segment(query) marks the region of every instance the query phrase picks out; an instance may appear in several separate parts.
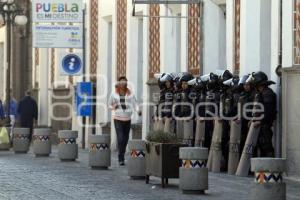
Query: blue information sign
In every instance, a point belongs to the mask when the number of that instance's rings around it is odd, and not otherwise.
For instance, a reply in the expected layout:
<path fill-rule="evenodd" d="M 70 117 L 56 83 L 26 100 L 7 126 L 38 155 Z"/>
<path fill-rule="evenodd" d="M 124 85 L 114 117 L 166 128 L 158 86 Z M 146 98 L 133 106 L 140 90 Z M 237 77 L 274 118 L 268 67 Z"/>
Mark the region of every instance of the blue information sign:
<path fill-rule="evenodd" d="M 81 58 L 78 55 L 74 54 L 68 54 L 62 58 L 62 64 L 61 62 L 62 68 L 64 73 L 68 75 L 77 75 L 81 73 L 83 65 L 82 62 Z"/>
<path fill-rule="evenodd" d="M 90 82 L 80 82 L 77 84 L 76 93 L 76 100 L 77 112 L 77 116 L 82 116 L 86 117 L 88 116 L 92 116 L 92 106 L 93 90 L 92 83 Z"/>

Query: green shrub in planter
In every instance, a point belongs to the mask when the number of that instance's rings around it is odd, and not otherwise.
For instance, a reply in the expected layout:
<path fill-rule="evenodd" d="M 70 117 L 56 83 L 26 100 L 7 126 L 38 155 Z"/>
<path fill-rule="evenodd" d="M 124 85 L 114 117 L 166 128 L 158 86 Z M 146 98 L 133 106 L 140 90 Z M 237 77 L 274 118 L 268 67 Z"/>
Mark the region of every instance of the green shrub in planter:
<path fill-rule="evenodd" d="M 152 131 L 154 132 L 150 132 L 147 137 L 147 141 L 149 142 L 162 143 L 166 144 L 171 143 L 180 143 L 180 139 L 178 138 L 177 137 L 175 134 L 169 133 L 162 131 Z"/>
<path fill-rule="evenodd" d="M 179 156 L 179 147 L 185 147 L 186 145 L 181 143 L 179 139 L 174 134 L 168 133 L 161 131 L 155 131 L 148 134 L 146 145 L 146 183 L 149 183 L 150 176 L 160 177 L 162 182 L 162 187 L 165 187 L 165 184 L 168 184 L 168 178 L 179 178 L 179 169 L 180 165 Z"/>

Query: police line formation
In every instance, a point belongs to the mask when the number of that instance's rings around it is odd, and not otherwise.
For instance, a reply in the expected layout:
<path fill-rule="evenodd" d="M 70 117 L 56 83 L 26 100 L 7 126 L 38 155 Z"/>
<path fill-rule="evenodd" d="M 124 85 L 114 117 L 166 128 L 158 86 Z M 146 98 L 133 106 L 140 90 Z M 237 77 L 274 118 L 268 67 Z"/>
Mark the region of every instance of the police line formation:
<path fill-rule="evenodd" d="M 184 192 L 203 192 L 208 189 L 208 171 L 217 172 L 228 170 L 228 174 L 235 174 L 241 176 L 248 176 L 251 161 L 251 169 L 255 174 L 255 179 L 251 192 L 250 199 L 273 200 L 286 200 L 286 185 L 283 181 L 283 175 L 286 166 L 285 159 L 274 158 L 274 149 L 272 143 L 272 128 L 276 113 L 276 94 L 268 87 L 275 83 L 269 80 L 264 72 L 256 72 L 239 78 L 226 70 L 194 78 L 190 73 L 173 74 L 169 73 L 155 75 L 158 80 L 160 91 L 160 98 L 154 118 L 154 130 L 162 131 L 177 135 L 187 147 L 180 148 L 179 157 L 181 164 L 179 171 L 179 188 Z M 110 135 L 89 135 L 89 166 L 93 168 L 108 169 L 111 165 Z M 128 160 L 128 175 L 133 178 L 140 177 L 148 179 L 147 164 L 152 165 L 144 152 L 148 152 L 145 141 L 132 139 L 129 143 L 130 156 Z M 58 135 L 59 140 L 58 151 L 58 158 L 63 161 L 75 161 L 78 157 L 77 131 L 67 130 L 59 130 Z M 33 130 L 33 153 L 38 157 L 51 155 L 51 128 L 38 128 Z M 16 153 L 28 153 L 31 140 L 29 128 L 7 128 L 7 132 L 13 132 L 13 148 Z M 246 103 L 250 103 L 245 115 L 237 115 L 240 109 L 246 109 Z M 1 149 L 10 149 L 10 144 L 4 145 L 0 144 Z M 262 158 L 251 158 L 258 155 Z M 196 106 L 202 103 L 206 106 Z"/>
<path fill-rule="evenodd" d="M 274 150 L 272 142 L 273 133 L 272 128 L 276 115 L 276 95 L 269 86 L 276 83 L 268 79 L 265 73 L 260 71 L 245 75 L 241 77 L 233 75 L 229 70 L 220 71 L 222 70 L 195 78 L 192 74 L 186 73 L 181 73 L 177 74 L 171 73 L 156 74 L 160 91 L 160 96 L 154 118 L 154 129 L 176 134 L 180 138 L 189 146 L 205 147 L 209 149 L 209 154 L 207 166 L 209 170 L 213 172 L 228 171 L 229 174 L 235 174 L 241 176 L 247 176 L 249 172 L 251 159 L 253 157 L 274 157 Z"/>

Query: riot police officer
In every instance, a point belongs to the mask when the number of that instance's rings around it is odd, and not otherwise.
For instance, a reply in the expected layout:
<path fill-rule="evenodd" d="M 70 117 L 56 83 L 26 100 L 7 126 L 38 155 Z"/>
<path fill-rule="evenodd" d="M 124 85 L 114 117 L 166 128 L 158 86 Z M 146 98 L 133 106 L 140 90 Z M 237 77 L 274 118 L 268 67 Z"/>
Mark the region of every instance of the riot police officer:
<path fill-rule="evenodd" d="M 252 82 L 256 89 L 256 96 L 259 102 L 263 105 L 264 109 L 263 113 L 261 113 L 262 119 L 258 121 L 257 121 L 256 125 L 261 127 L 258 139 L 257 147 L 260 152 L 260 156 L 263 157 L 274 157 L 274 148 L 272 142 L 273 134 L 272 127 L 274 122 L 276 118 L 277 110 L 276 112 L 277 100 L 276 95 L 273 90 L 268 87 L 271 85 L 276 83 L 274 82 L 269 80 L 267 75 L 263 72 L 259 71 L 260 72 L 253 73 L 251 79 L 251 83 Z"/>
<path fill-rule="evenodd" d="M 178 87 L 179 89 L 180 87 L 180 91 L 177 91 L 176 103 L 175 114 L 177 118 L 177 123 L 181 123 L 178 121 L 184 121 L 184 127 L 183 131 L 184 133 L 183 137 L 185 144 L 186 142 L 189 146 L 193 146 L 194 138 L 193 131 L 194 133 L 194 124 L 193 120 L 194 116 L 193 109 L 193 98 L 191 88 L 191 86 L 187 83 L 194 78 L 191 74 L 187 73 L 184 73 L 179 80 Z"/>
<path fill-rule="evenodd" d="M 161 116 L 164 118 L 171 118 L 172 116 L 172 111 L 174 92 L 174 77 L 172 74 L 168 73 L 165 73 L 160 79 L 161 84 L 163 85 L 163 89 L 161 91 L 161 97 L 160 101 L 161 107 Z"/>
<path fill-rule="evenodd" d="M 236 89 L 240 92 L 239 101 L 240 106 L 241 110 L 241 116 L 239 116 L 239 119 L 237 119 L 241 124 L 241 135 L 240 148 L 240 152 L 242 152 L 248 135 L 249 127 L 249 122 L 252 117 L 252 112 L 244 113 L 243 111 L 244 107 L 247 103 L 253 103 L 254 101 L 255 91 L 252 85 L 250 83 L 246 82 L 250 75 L 248 74 L 249 75 L 244 75 L 240 80 L 238 84 L 238 88 Z"/>

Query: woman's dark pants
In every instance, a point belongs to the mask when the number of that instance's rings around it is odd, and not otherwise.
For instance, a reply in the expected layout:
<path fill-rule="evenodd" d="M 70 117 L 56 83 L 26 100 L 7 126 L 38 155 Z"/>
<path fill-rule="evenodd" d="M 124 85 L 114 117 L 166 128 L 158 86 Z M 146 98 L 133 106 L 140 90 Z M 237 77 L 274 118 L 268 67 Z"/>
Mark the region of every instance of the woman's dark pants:
<path fill-rule="evenodd" d="M 126 148 L 128 143 L 131 126 L 131 121 L 126 121 L 114 120 L 114 123 L 117 136 L 118 145 L 118 149 L 119 155 L 118 153 L 119 162 L 124 161 L 125 159 Z"/>

